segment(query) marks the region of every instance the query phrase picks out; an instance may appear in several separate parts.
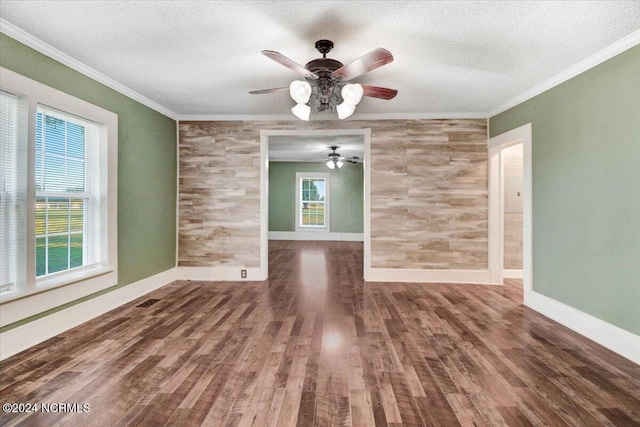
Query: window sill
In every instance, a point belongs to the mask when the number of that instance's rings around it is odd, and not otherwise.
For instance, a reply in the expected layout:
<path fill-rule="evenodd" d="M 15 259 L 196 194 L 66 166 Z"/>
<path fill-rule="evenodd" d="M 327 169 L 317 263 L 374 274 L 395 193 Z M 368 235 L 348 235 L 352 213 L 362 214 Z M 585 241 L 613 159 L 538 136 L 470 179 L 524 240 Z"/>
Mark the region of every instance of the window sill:
<path fill-rule="evenodd" d="M 296 232 L 325 232 L 325 233 L 330 231 L 328 226 L 297 226 L 295 229 Z"/>
<path fill-rule="evenodd" d="M 109 266 L 106 267 L 97 266 L 79 269 L 73 273 L 67 272 L 49 277 L 37 279 L 35 287 L 24 289 L 18 289 L 6 292 L 6 294 L 0 294 L 0 304 L 16 300 L 76 283 L 113 272 L 113 268 Z"/>

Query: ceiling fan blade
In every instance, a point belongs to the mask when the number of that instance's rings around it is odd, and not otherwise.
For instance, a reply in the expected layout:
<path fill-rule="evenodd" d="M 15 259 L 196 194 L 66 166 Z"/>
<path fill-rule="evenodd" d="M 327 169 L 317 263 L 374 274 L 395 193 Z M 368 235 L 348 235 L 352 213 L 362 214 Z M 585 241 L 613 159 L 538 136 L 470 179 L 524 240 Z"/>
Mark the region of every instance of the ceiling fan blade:
<path fill-rule="evenodd" d="M 275 92 L 286 91 L 290 89 L 287 87 L 281 87 L 279 88 L 274 88 L 261 90 L 251 91 L 248 93 L 253 94 L 260 94 L 271 93 Z"/>
<path fill-rule="evenodd" d="M 373 97 L 388 100 L 393 99 L 397 95 L 398 91 L 394 89 L 385 88 L 381 87 L 365 85 L 362 85 L 364 92 L 363 96 Z"/>
<path fill-rule="evenodd" d="M 347 81 L 362 75 L 393 61 L 393 55 L 385 49 L 381 48 L 378 48 L 351 62 L 336 70 L 332 73 L 332 77 L 339 79 L 343 81 Z"/>
<path fill-rule="evenodd" d="M 294 71 L 304 75 L 305 77 L 309 77 L 313 79 L 318 79 L 318 76 L 314 73 L 306 69 L 306 68 L 290 59 L 278 52 L 269 50 L 264 50 L 260 53 Z"/>

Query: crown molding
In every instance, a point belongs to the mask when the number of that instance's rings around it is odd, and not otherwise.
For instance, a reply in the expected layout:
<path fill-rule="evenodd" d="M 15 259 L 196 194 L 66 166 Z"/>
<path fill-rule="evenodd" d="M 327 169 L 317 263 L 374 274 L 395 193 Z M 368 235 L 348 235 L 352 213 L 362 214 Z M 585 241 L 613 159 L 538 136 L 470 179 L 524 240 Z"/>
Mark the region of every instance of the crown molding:
<path fill-rule="evenodd" d="M 490 118 L 522 103 L 564 82 L 592 68 L 637 45 L 640 44 L 640 29 L 634 32 L 573 66 L 551 78 L 504 103 L 492 109 L 487 113 L 487 117 Z"/>
<path fill-rule="evenodd" d="M 350 121 L 369 120 L 414 120 L 437 119 L 488 119 L 487 113 L 479 112 L 444 112 L 436 113 L 370 113 L 356 114 L 345 120 L 338 119 L 336 115 L 319 115 L 311 116 L 310 121 L 342 121 L 346 122 Z M 178 115 L 177 120 L 181 122 L 188 121 L 292 121 L 296 122 L 301 121 L 291 114 L 255 114 L 251 115 L 239 114 L 188 114 L 186 115 Z"/>
<path fill-rule="evenodd" d="M 163 106 L 151 100 L 75 59 L 5 20 L 0 17 L 0 31 L 10 37 L 20 42 L 78 72 L 132 99 L 170 118 L 177 120 L 177 114 Z"/>
<path fill-rule="evenodd" d="M 440 119 L 487 119 L 488 117 L 486 112 L 427 112 L 423 113 L 371 113 L 355 114 L 352 116 L 353 120 L 417 120 Z"/>
<path fill-rule="evenodd" d="M 188 121 L 301 121 L 291 114 L 182 114 L 177 116 L 177 120 L 181 122 Z M 310 121 L 317 121 L 320 120 L 312 117 Z"/>

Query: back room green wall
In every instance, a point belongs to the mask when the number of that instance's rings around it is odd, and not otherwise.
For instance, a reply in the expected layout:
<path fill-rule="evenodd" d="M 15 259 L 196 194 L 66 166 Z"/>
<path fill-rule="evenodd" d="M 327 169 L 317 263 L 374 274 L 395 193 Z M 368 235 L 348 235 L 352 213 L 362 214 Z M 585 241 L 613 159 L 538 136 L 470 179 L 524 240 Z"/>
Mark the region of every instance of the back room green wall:
<path fill-rule="evenodd" d="M 119 287 L 159 273 L 175 266 L 176 242 L 176 210 L 177 172 L 176 121 L 157 112 L 36 51 L 4 34 L 0 34 L 0 65 L 32 79 L 118 114 L 118 245 Z"/>
<path fill-rule="evenodd" d="M 589 70 L 527 101 L 490 119 L 490 134 L 495 136 L 530 122 L 532 126 L 533 208 L 533 285 L 535 291 L 631 332 L 640 335 L 640 46 L 636 46 Z"/>
<path fill-rule="evenodd" d="M 330 209 L 330 232 L 363 233 L 363 181 L 364 177 L 362 165 L 348 164 L 337 170 L 331 170 L 323 163 L 287 162 L 269 162 L 269 231 L 295 231 L 295 184 L 296 172 L 322 172 L 331 174 L 330 187 L 331 204 Z"/>

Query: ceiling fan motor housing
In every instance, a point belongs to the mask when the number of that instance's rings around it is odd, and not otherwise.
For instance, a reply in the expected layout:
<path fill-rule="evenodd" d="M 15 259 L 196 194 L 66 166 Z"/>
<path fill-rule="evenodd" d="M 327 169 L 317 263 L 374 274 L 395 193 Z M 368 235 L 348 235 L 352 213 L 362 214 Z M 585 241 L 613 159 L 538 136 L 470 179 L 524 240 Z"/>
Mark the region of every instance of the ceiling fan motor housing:
<path fill-rule="evenodd" d="M 332 77 L 332 73 L 343 66 L 342 62 L 330 58 L 326 58 L 326 54 L 333 48 L 333 43 L 329 40 L 318 40 L 315 45 L 316 49 L 323 54 L 323 57 L 308 62 L 304 67 L 318 76 L 318 80 L 307 79 L 312 86 L 316 88 L 318 100 L 316 107 L 316 112 L 332 111 L 335 104 L 340 101 L 338 93 L 333 90 L 337 87 L 338 80 Z M 332 104 L 332 97 L 334 100 Z"/>
<path fill-rule="evenodd" d="M 319 112 L 331 110 L 331 100 L 334 95 L 334 90 L 336 86 L 337 80 L 331 76 L 334 71 L 342 67 L 342 63 L 336 60 L 328 58 L 318 58 L 307 63 L 305 68 L 314 73 L 319 77 L 317 80 L 311 80 L 310 82 L 317 90 L 317 94 L 319 101 L 317 108 Z M 335 96 L 339 96 L 336 92 Z"/>

